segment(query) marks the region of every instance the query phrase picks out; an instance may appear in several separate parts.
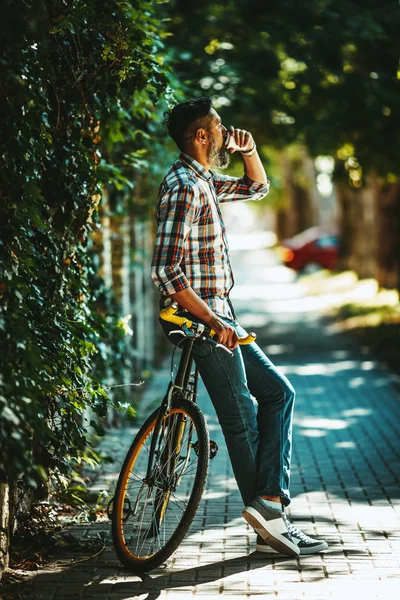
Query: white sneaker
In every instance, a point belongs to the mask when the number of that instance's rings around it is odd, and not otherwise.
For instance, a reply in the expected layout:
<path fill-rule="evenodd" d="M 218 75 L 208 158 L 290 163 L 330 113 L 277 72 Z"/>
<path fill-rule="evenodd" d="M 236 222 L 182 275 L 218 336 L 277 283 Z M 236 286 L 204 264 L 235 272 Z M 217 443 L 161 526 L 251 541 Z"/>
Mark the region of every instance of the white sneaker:
<path fill-rule="evenodd" d="M 268 545 L 278 552 L 282 553 L 289 556 L 297 556 L 301 553 L 296 540 L 292 535 L 288 528 L 288 522 L 283 512 L 279 509 L 275 509 L 268 507 L 260 495 L 247 505 L 242 514 L 245 519 L 255 530 Z"/>
<path fill-rule="evenodd" d="M 310 537 L 305 534 L 292 524 L 285 515 L 283 515 L 284 521 L 286 519 L 288 531 L 290 532 L 292 540 L 296 543 L 300 551 L 300 555 L 310 555 L 324 551 L 328 549 L 328 543 L 324 540 L 317 540 Z M 256 550 L 257 552 L 268 553 L 277 553 L 260 535 L 257 535 Z"/>

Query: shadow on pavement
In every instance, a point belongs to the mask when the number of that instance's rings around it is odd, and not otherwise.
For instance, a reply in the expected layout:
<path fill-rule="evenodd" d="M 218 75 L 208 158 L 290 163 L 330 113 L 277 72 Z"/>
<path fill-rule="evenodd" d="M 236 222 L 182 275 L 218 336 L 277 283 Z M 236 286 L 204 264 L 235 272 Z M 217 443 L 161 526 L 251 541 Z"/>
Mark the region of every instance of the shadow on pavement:
<path fill-rule="evenodd" d="M 270 581 L 272 591 L 274 584 L 274 569 L 279 566 L 279 570 L 295 571 L 306 568 L 308 579 L 312 576 L 313 581 L 322 581 L 325 577 L 319 565 L 307 564 L 308 560 L 314 558 L 305 556 L 300 559 L 271 555 L 265 556 L 255 552 L 249 555 L 245 555 L 232 559 L 213 562 L 179 570 L 173 570 L 163 566 L 148 574 L 135 575 L 119 565 L 117 560 L 103 562 L 102 558 L 97 562 L 81 563 L 72 567 L 64 566 L 63 572 L 38 572 L 35 581 L 12 586 L 2 585 L 2 599 L 35 600 L 44 600 L 53 596 L 58 599 L 79 597 L 84 598 L 94 597 L 98 600 L 106 600 L 112 594 L 112 600 L 121 600 L 140 596 L 141 600 L 156 600 L 164 590 L 186 588 L 191 589 L 195 586 L 219 581 L 223 584 L 224 579 L 241 573 L 245 574 L 262 568 L 266 582 Z M 329 551 L 329 558 L 342 557 L 343 548 Z M 363 554 L 353 549 L 349 554 L 355 556 Z M 113 551 L 107 550 L 107 554 Z"/>

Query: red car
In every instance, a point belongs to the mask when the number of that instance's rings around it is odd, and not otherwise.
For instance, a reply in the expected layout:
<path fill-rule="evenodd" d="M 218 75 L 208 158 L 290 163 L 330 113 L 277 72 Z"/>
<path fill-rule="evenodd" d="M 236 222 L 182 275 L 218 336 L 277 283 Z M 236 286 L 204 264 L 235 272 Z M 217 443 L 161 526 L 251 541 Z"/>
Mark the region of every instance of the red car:
<path fill-rule="evenodd" d="M 337 230 L 333 228 L 316 226 L 308 229 L 298 234 L 292 238 L 283 240 L 281 246 L 280 253 L 284 264 L 289 267 L 299 272 L 310 273 L 320 269 L 326 269 L 333 270 L 337 266 L 339 255 L 339 248 L 340 240 Z"/>

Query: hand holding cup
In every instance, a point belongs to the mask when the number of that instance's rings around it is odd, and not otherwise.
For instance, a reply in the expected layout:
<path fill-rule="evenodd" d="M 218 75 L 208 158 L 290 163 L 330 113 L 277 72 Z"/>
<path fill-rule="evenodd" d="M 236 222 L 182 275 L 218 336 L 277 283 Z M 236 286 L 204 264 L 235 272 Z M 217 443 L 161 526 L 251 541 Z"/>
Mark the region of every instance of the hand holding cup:
<path fill-rule="evenodd" d="M 224 146 L 232 155 L 235 151 L 246 152 L 250 151 L 254 145 L 254 141 L 252 135 L 248 131 L 240 129 L 236 129 L 232 126 L 230 126 L 227 132 Z"/>

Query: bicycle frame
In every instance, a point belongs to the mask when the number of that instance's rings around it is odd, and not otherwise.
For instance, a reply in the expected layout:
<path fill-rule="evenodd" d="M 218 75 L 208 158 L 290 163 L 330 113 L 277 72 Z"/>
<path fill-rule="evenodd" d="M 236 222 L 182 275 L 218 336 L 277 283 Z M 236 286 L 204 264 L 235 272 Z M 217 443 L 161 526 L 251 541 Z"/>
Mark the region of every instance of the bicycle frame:
<path fill-rule="evenodd" d="M 146 475 L 144 482 L 148 484 L 152 483 L 153 460 L 155 455 L 156 447 L 160 432 L 163 420 L 169 413 L 171 409 L 174 393 L 180 394 L 185 398 L 185 392 L 188 386 L 193 364 L 193 358 L 192 351 L 195 338 L 186 338 L 182 345 L 182 354 L 175 380 L 170 382 L 168 388 L 167 392 L 162 401 L 154 430 L 149 453 L 149 457 Z M 197 395 L 198 377 L 198 371 L 196 366 L 194 375 L 193 390 L 193 398 L 195 399 Z M 177 444 L 180 445 L 180 440 L 176 439 Z M 181 431 L 181 438 L 184 431 Z"/>
<path fill-rule="evenodd" d="M 192 356 L 193 345 L 198 338 L 205 340 L 208 338 L 215 336 L 216 332 L 200 323 L 191 321 L 185 317 L 177 315 L 178 307 L 178 303 L 172 303 L 169 307 L 161 310 L 160 317 L 179 326 L 183 331 L 185 338 L 183 342 L 183 349 L 177 374 L 174 382 L 170 382 L 167 392 L 161 404 L 150 448 L 148 467 L 145 480 L 148 485 L 153 483 L 151 475 L 157 440 L 160 433 L 162 422 L 171 409 L 173 395 L 177 393 L 185 397 L 185 392 L 188 386 L 193 362 L 193 354 Z M 239 343 L 244 344 L 252 343 L 256 338 L 255 333 L 251 333 L 246 336 L 239 339 Z M 198 372 L 196 367 L 194 378 L 194 399 L 197 394 Z M 232 355 L 232 352 L 227 348 L 214 340 L 208 339 L 208 341 L 213 343 L 216 347 L 220 347 Z M 180 333 L 178 331 L 170 333 Z"/>

